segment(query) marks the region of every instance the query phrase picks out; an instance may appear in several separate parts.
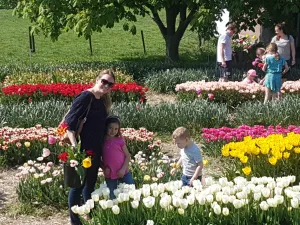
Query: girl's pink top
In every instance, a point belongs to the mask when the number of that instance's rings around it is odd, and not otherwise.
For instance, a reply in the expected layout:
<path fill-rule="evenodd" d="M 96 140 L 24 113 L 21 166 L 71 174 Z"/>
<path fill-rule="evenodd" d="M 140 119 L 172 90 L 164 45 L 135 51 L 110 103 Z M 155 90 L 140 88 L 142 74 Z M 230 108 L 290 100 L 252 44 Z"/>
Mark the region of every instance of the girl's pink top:
<path fill-rule="evenodd" d="M 104 165 L 104 166 L 109 168 L 110 170 L 110 174 L 105 174 L 106 179 L 107 178 L 113 179 L 117 179 L 119 178 L 117 174 L 117 173 L 122 167 L 125 161 L 126 156 L 122 148 L 126 145 L 126 144 L 125 140 L 121 137 L 117 137 L 110 139 L 106 139 L 103 148 L 103 152 L 102 157 Z M 126 173 L 128 173 L 128 169 L 127 167 Z"/>
<path fill-rule="evenodd" d="M 255 82 L 254 80 L 251 80 L 247 77 L 241 82 L 247 84 L 251 84 Z"/>

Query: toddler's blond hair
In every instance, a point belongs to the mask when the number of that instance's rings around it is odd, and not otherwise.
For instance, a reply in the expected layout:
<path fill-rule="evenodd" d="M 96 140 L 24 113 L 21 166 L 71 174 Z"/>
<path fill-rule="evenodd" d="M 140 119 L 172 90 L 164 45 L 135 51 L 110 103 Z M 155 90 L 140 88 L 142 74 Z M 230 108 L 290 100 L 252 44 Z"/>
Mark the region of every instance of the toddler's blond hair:
<path fill-rule="evenodd" d="M 173 139 L 177 139 L 178 138 L 182 139 L 186 138 L 190 138 L 190 133 L 188 129 L 184 127 L 179 127 L 173 132 L 172 137 Z"/>

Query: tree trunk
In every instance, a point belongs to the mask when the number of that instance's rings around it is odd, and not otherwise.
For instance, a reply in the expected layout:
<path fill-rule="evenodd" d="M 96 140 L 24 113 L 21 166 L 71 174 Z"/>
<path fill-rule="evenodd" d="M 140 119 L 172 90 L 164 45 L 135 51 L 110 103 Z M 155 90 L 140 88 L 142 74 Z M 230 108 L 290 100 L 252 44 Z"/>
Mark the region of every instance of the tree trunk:
<path fill-rule="evenodd" d="M 165 38 L 166 46 L 166 59 L 167 63 L 171 63 L 178 62 L 179 60 L 179 46 L 180 40 L 174 35 L 172 36 L 168 36 Z"/>

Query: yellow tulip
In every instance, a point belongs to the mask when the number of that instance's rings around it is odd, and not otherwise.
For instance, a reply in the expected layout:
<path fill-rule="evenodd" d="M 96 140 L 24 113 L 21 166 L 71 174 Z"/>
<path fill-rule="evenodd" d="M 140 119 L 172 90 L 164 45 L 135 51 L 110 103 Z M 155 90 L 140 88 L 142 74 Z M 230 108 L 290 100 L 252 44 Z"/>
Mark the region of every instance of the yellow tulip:
<path fill-rule="evenodd" d="M 244 156 L 240 158 L 240 161 L 245 164 L 246 163 L 248 162 L 248 157 L 246 156 Z"/>
<path fill-rule="evenodd" d="M 30 142 L 26 142 L 24 143 L 25 147 L 29 148 L 31 144 Z"/>
<path fill-rule="evenodd" d="M 269 163 L 272 165 L 276 165 L 277 161 L 277 158 L 273 157 L 272 157 L 268 159 Z"/>
<path fill-rule="evenodd" d="M 203 162 L 204 166 L 208 165 L 208 160 L 203 160 Z"/>
<path fill-rule="evenodd" d="M 283 155 L 284 158 L 287 159 L 290 157 L 290 153 L 288 152 L 284 152 Z"/>
<path fill-rule="evenodd" d="M 85 158 L 82 162 L 82 166 L 85 168 L 90 168 L 92 164 L 91 159 L 92 158 L 89 157 Z"/>
<path fill-rule="evenodd" d="M 145 175 L 144 178 L 145 181 L 148 181 L 152 178 L 148 175 Z"/>
<path fill-rule="evenodd" d="M 248 166 L 242 169 L 243 173 L 247 176 L 251 173 L 251 168 Z"/>
<path fill-rule="evenodd" d="M 298 147 L 299 148 L 295 148 L 294 150 L 296 154 L 300 154 L 300 148 Z"/>

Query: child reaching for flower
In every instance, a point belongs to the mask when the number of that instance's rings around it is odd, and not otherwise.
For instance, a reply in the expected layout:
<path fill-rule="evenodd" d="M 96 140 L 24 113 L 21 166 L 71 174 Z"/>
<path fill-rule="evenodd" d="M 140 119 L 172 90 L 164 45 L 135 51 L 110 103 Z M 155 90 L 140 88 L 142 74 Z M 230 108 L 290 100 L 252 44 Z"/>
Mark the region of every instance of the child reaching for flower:
<path fill-rule="evenodd" d="M 106 134 L 105 141 L 103 149 L 103 155 L 102 155 L 104 166 L 104 173 L 106 184 L 110 191 L 110 198 L 113 199 L 115 198 L 114 191 L 117 187 L 118 183 L 134 184 L 134 181 L 130 172 L 128 168 L 130 160 L 130 154 L 128 150 L 124 139 L 122 138 L 120 130 L 120 118 L 113 116 L 109 116 L 106 121 Z"/>
<path fill-rule="evenodd" d="M 196 180 L 202 180 L 202 174 L 203 162 L 201 152 L 198 146 L 190 139 L 190 135 L 189 130 L 183 127 L 179 127 L 174 131 L 172 136 L 174 141 L 176 144 L 181 150 L 180 154 L 181 156 L 179 160 L 171 171 L 171 175 L 175 174 L 177 168 L 182 164 L 183 166 L 182 176 L 182 180 L 183 186 L 193 186 L 193 181 Z"/>
<path fill-rule="evenodd" d="M 249 84 L 256 83 L 255 79 L 254 81 L 255 77 L 257 77 L 256 71 L 254 69 L 250 69 L 247 73 L 247 77 L 242 81 L 242 83 L 247 84 Z"/>
<path fill-rule="evenodd" d="M 273 43 L 272 43 L 268 46 L 267 50 L 269 54 L 266 58 L 265 61 L 264 65 L 262 70 L 267 72 L 264 83 L 265 87 L 265 98 L 264 103 L 265 103 L 271 100 L 276 100 L 280 98 L 280 91 L 282 84 L 282 73 L 285 74 L 289 69 L 288 65 L 283 57 L 279 55 L 277 45 Z"/>

